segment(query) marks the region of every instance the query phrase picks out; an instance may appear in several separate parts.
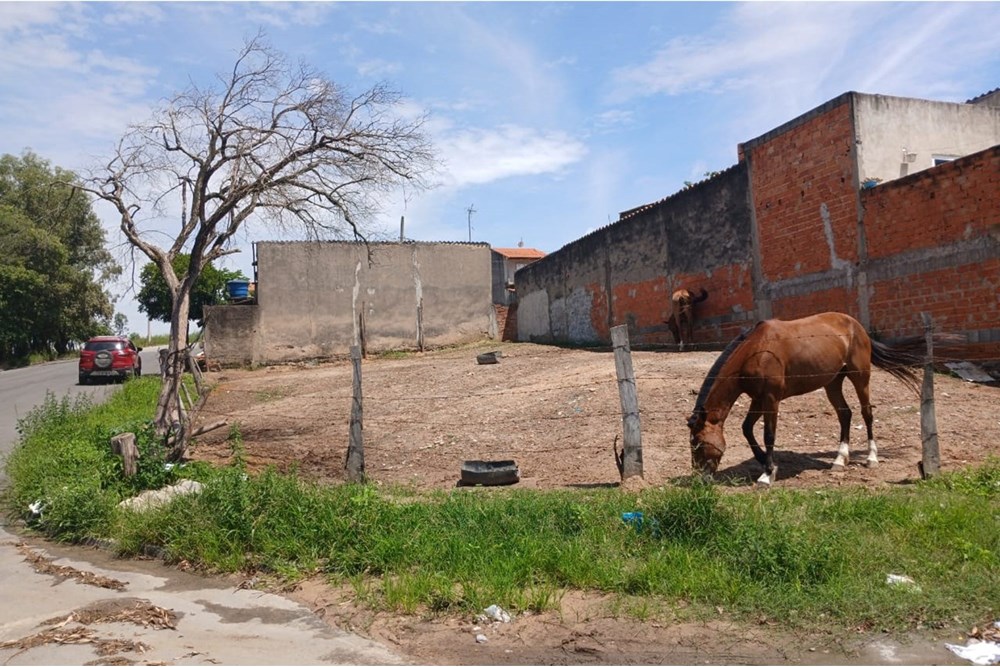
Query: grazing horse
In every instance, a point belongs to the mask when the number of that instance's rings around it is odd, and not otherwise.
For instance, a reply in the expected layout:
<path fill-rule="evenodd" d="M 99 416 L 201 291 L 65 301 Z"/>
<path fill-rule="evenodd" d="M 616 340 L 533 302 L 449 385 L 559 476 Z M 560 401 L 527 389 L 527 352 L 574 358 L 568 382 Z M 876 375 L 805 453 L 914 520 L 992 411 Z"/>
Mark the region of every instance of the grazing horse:
<path fill-rule="evenodd" d="M 770 320 L 760 322 L 734 339 L 720 355 L 704 380 L 688 423 L 693 467 L 703 473 L 715 473 L 726 447 L 723 427 L 735 401 L 744 393 L 750 396 L 751 404 L 742 425 L 743 434 L 765 472 L 757 482 L 768 485 L 776 476 L 773 453 L 780 400 L 823 388 L 837 414 L 840 426 L 840 443 L 833 470 L 843 469 L 849 456 L 849 433 L 852 413 L 842 393 L 845 378 L 855 386 L 867 432 L 868 446 L 867 466 L 878 465 L 877 448 L 873 435 L 869 383 L 872 364 L 886 371 L 918 393 L 918 377 L 913 369 L 924 364 L 926 346 L 923 338 L 908 339 L 890 346 L 871 340 L 860 323 L 844 313 L 828 312 L 792 321 Z M 763 417 L 766 454 L 753 436 L 754 424 Z"/>
<path fill-rule="evenodd" d="M 678 289 L 671 296 L 672 308 L 671 316 L 667 323 L 679 346 L 680 350 L 684 350 L 685 344 L 693 339 L 694 305 L 707 299 L 709 293 L 702 287 L 700 295 L 694 296 L 688 289 Z"/>

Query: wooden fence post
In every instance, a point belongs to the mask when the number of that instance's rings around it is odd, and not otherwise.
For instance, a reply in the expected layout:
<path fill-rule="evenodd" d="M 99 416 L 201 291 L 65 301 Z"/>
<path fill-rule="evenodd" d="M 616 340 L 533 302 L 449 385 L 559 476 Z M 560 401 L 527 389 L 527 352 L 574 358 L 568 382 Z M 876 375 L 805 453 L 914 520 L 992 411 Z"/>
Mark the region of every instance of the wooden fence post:
<path fill-rule="evenodd" d="M 363 416 L 361 370 L 361 350 L 359 346 L 351 346 L 351 358 L 353 370 L 353 387 L 352 408 L 350 422 L 349 446 L 345 463 L 348 481 L 361 482 L 365 480 L 365 472 L 363 442 Z"/>
<path fill-rule="evenodd" d="M 136 443 L 136 435 L 130 432 L 126 432 L 113 436 L 110 440 L 111 449 L 113 454 L 122 457 L 123 461 L 123 472 L 126 477 L 134 476 L 137 472 L 137 460 L 140 455 Z"/>
<path fill-rule="evenodd" d="M 922 458 L 919 467 L 921 478 L 927 479 L 938 474 L 940 469 L 940 459 L 936 423 L 933 376 L 934 372 L 933 360 L 934 356 L 933 347 L 932 321 L 929 313 L 921 312 L 921 318 L 924 324 L 926 345 L 926 355 L 921 393 L 921 424 Z"/>
<path fill-rule="evenodd" d="M 425 347 L 424 340 L 423 308 L 423 299 L 420 297 L 417 304 L 417 347 L 420 352 L 424 352 Z"/>
<path fill-rule="evenodd" d="M 640 421 L 635 378 L 629 345 L 627 325 L 618 325 L 610 329 L 614 353 L 622 414 L 623 436 L 623 450 L 620 463 L 620 470 L 622 481 L 634 476 L 643 476 L 643 470 Z"/>

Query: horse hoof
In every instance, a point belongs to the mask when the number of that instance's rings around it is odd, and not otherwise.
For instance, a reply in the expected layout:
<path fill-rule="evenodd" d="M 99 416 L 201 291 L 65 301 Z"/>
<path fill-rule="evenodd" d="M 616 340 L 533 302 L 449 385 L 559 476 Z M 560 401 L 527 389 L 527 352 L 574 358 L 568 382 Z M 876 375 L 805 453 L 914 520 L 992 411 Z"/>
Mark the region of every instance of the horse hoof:
<path fill-rule="evenodd" d="M 772 476 L 765 472 L 756 480 L 756 484 L 758 488 L 770 488 L 772 480 Z"/>
<path fill-rule="evenodd" d="M 868 468 L 877 468 L 879 463 L 877 460 L 866 460 L 865 465 Z"/>
<path fill-rule="evenodd" d="M 834 463 L 832 466 L 831 470 L 834 472 L 842 472 L 846 469 L 844 464 L 840 464 Z"/>

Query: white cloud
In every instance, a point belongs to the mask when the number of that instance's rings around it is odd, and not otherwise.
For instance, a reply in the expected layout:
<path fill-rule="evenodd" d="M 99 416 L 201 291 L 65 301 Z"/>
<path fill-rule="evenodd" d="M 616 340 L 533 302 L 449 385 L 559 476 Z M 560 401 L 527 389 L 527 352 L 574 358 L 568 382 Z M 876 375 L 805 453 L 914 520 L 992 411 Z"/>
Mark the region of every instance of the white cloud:
<path fill-rule="evenodd" d="M 668 41 L 646 62 L 613 70 L 613 100 L 618 101 L 662 94 L 677 96 L 693 92 L 740 93 L 769 104 L 789 101 L 800 111 L 807 105 L 849 90 L 920 97 L 929 97 L 927 71 L 939 72 L 942 79 L 967 80 L 976 72 L 968 63 L 997 58 L 996 35 L 1000 33 L 1000 12 L 993 3 L 914 3 L 902 7 L 880 3 L 747 3 L 738 5 L 714 30 L 701 35 L 677 37 Z"/>
<path fill-rule="evenodd" d="M 357 63 L 357 69 L 358 73 L 363 76 L 375 79 L 385 78 L 392 74 L 398 73 L 401 69 L 400 64 L 380 59 L 370 59 Z"/>
<path fill-rule="evenodd" d="M 758 85 L 766 85 L 775 71 L 796 71 L 802 81 L 810 81 L 842 44 L 850 39 L 856 13 L 871 11 L 872 5 L 797 3 L 749 3 L 736 8 L 715 32 L 697 36 L 684 36 L 671 39 L 646 63 L 617 69 L 613 72 L 616 97 L 627 99 L 656 94 L 679 95 L 684 93 L 706 91 L 718 93 Z"/>
<path fill-rule="evenodd" d="M 587 151 L 583 143 L 562 132 L 542 132 L 527 128 L 510 125 L 505 125 L 495 129 L 472 129 L 452 131 L 439 138 L 437 142 L 446 174 L 444 184 L 453 187 L 484 184 L 510 177 L 532 175 L 553 174 L 582 159 Z"/>
<path fill-rule="evenodd" d="M 107 5 L 113 10 L 105 13 L 100 20 L 107 25 L 114 26 L 148 25 L 161 22 L 165 16 L 163 10 L 156 4 L 149 2 L 120 2 Z"/>
<path fill-rule="evenodd" d="M 251 2 L 243 5 L 245 19 L 248 23 L 266 25 L 280 29 L 286 29 L 298 26 L 311 26 L 323 23 L 328 15 L 335 9 L 335 3 L 317 2 Z"/>
<path fill-rule="evenodd" d="M 594 126 L 599 130 L 606 131 L 628 126 L 632 124 L 634 120 L 634 113 L 632 110 L 620 109 L 613 109 L 600 113 L 595 116 Z"/>

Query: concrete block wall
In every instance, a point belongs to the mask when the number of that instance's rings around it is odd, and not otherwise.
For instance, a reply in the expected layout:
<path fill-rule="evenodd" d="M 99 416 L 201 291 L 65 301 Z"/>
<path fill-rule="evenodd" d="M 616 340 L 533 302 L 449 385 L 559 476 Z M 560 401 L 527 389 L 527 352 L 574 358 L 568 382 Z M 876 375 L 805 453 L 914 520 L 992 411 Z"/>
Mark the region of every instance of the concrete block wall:
<path fill-rule="evenodd" d="M 442 346 L 498 336 L 491 295 L 491 250 L 486 243 L 381 243 L 321 242 L 258 242 L 257 247 L 258 274 L 257 303 L 252 328 L 242 327 L 253 341 L 250 364 L 265 364 L 348 355 L 351 346 L 363 343 L 368 352 Z M 238 330 L 225 320 L 228 313 L 210 318 L 206 326 L 215 356 L 235 355 L 234 349 L 246 350 L 247 344 L 234 339 Z M 232 306 L 218 307 L 227 312 Z"/>
<path fill-rule="evenodd" d="M 242 304 L 235 305 L 206 306 L 204 310 L 205 320 L 205 331 L 204 340 L 206 357 L 213 364 L 217 363 L 225 367 L 236 367 L 250 365 L 254 362 L 257 342 L 257 320 L 259 311 L 256 305 Z"/>

